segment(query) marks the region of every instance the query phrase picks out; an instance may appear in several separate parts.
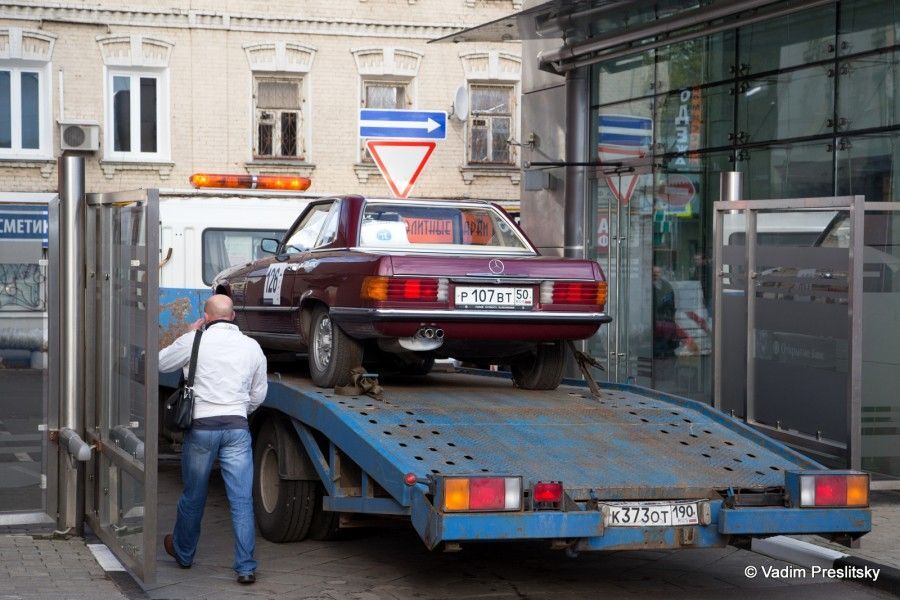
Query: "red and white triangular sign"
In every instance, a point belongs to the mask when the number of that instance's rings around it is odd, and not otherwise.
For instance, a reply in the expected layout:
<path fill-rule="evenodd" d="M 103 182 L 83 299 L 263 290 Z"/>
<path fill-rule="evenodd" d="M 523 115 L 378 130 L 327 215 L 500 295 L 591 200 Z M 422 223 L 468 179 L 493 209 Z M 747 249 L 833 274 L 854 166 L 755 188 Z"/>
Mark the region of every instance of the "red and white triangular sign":
<path fill-rule="evenodd" d="M 435 141 L 428 141 L 368 140 L 366 145 L 383 177 L 386 181 L 393 195 L 399 198 L 406 198 L 437 145 Z"/>

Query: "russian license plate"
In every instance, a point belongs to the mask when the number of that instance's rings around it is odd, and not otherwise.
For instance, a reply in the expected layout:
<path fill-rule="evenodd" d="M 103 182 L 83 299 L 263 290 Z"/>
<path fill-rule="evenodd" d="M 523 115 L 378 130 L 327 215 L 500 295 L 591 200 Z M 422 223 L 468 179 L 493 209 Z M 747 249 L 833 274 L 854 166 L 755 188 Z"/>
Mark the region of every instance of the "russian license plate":
<path fill-rule="evenodd" d="M 533 306 L 533 292 L 532 288 L 518 287 L 456 286 L 454 300 L 456 307 L 462 308 L 519 309 L 526 309 Z"/>
<path fill-rule="evenodd" d="M 605 512 L 604 525 L 610 527 L 643 527 L 695 525 L 699 524 L 698 506 L 696 502 L 644 501 L 646 502 L 627 502 L 605 503 Z"/>

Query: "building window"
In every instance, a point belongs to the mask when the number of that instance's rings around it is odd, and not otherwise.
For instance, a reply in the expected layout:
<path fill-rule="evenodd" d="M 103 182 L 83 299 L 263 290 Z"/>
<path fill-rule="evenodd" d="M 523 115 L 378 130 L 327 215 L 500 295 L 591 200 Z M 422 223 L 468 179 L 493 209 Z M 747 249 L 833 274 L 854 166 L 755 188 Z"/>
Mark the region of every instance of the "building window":
<path fill-rule="evenodd" d="M 131 72 L 109 71 L 108 76 L 108 103 L 105 146 L 107 158 L 127 160 L 166 160 L 168 156 L 169 125 L 167 105 L 167 78 L 164 72 Z"/>
<path fill-rule="evenodd" d="M 47 116 L 49 101 L 47 67 L 16 67 L 0 64 L 0 156 L 28 158 L 50 156 L 49 139 L 49 120 Z"/>
<path fill-rule="evenodd" d="M 470 163 L 491 164 L 514 164 L 514 156 L 508 141 L 512 137 L 513 103 L 514 86 L 504 85 L 470 84 L 470 113 L 468 123 L 468 159 Z"/>
<path fill-rule="evenodd" d="M 378 109 L 404 109 L 409 108 L 408 82 L 369 80 L 362 80 L 362 95 L 361 104 L 363 108 Z M 362 161 L 368 163 L 374 162 L 363 140 L 361 147 Z"/>
<path fill-rule="evenodd" d="M 256 77 L 254 81 L 255 87 L 255 98 L 254 158 L 275 159 L 280 158 L 305 160 L 303 128 L 303 110 L 302 78 L 268 77 Z"/>

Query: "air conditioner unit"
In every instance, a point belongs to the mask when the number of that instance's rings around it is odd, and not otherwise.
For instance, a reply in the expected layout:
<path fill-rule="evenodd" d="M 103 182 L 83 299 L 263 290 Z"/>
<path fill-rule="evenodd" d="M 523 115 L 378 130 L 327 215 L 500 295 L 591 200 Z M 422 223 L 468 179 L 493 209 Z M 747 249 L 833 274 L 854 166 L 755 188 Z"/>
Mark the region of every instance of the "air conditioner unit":
<path fill-rule="evenodd" d="M 70 150 L 91 152 L 99 150 L 99 126 L 96 122 L 80 121 L 66 121 L 64 122 L 59 122 L 60 134 L 60 146 L 61 150 Z"/>

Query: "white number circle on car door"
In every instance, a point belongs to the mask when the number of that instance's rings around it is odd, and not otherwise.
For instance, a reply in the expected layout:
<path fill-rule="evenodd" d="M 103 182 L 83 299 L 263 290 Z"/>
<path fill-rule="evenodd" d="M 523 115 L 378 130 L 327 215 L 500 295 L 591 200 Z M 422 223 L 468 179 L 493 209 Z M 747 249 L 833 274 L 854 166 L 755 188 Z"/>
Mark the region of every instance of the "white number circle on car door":
<path fill-rule="evenodd" d="M 288 263 L 272 263 L 268 267 L 263 292 L 263 304 L 280 305 L 281 295 L 281 291 L 284 277 L 284 273 L 288 266 Z"/>

